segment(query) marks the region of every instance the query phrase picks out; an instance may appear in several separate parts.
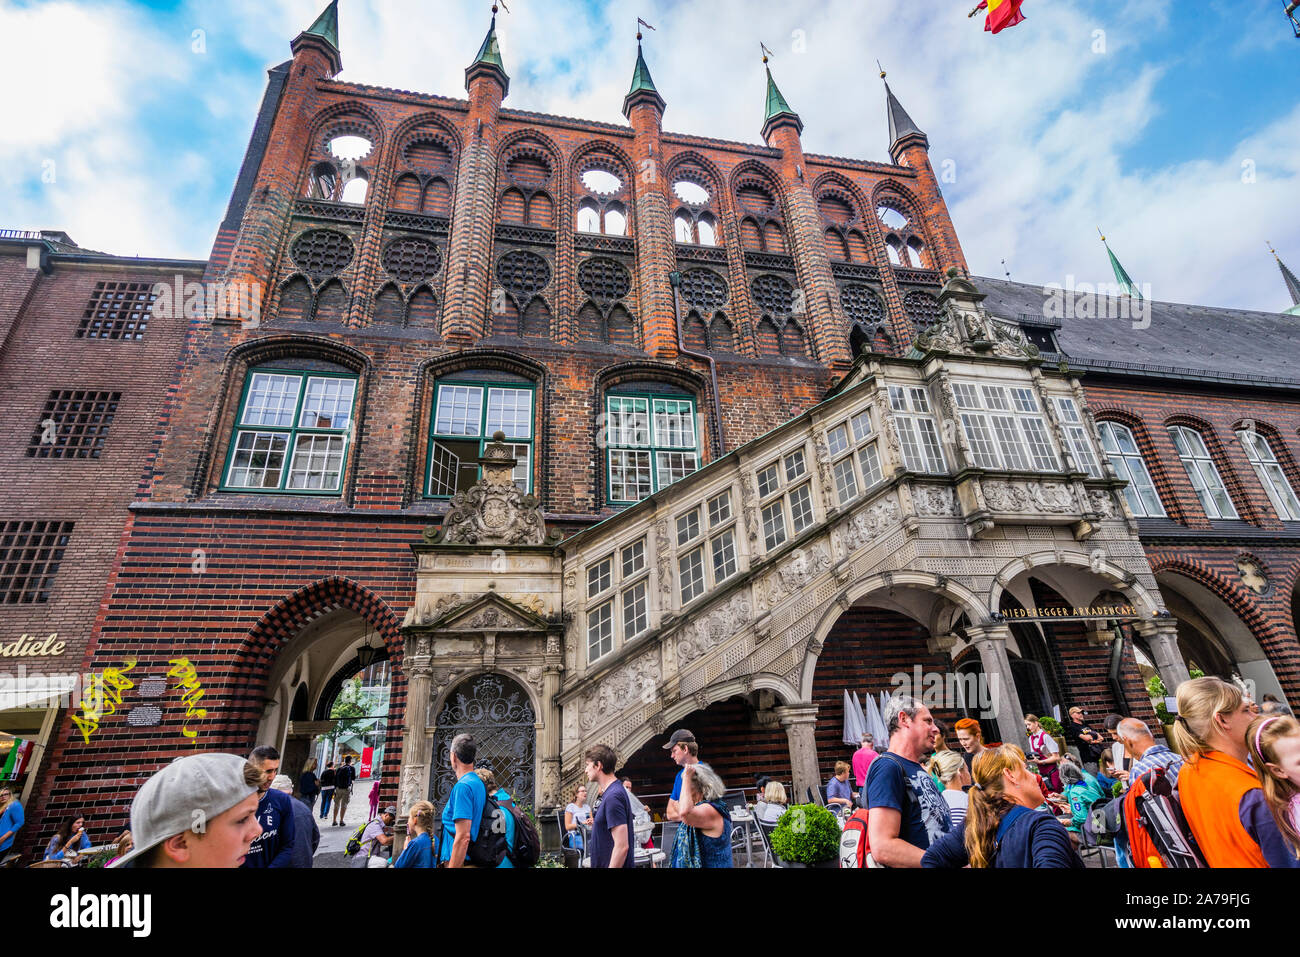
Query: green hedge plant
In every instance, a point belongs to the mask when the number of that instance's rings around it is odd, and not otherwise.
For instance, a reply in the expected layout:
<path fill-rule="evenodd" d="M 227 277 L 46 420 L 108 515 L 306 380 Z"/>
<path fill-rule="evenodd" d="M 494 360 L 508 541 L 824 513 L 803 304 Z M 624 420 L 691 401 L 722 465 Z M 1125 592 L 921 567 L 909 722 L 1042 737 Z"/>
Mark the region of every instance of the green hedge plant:
<path fill-rule="evenodd" d="M 810 865 L 819 864 L 836 858 L 841 834 L 834 813 L 816 804 L 792 805 L 782 816 L 771 836 L 772 850 L 783 861 Z"/>

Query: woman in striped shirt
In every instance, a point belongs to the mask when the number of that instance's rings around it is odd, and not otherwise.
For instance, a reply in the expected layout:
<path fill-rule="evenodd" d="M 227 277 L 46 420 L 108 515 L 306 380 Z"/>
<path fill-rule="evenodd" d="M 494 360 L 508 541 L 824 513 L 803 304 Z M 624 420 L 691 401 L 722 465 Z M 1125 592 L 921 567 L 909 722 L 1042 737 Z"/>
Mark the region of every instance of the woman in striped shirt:
<path fill-rule="evenodd" d="M 964 820 L 968 806 L 968 796 L 964 788 L 968 788 L 972 782 L 971 775 L 959 752 L 952 751 L 938 751 L 930 762 L 929 771 L 938 776 L 944 787 L 941 795 L 948 807 L 952 827 L 956 828 Z"/>

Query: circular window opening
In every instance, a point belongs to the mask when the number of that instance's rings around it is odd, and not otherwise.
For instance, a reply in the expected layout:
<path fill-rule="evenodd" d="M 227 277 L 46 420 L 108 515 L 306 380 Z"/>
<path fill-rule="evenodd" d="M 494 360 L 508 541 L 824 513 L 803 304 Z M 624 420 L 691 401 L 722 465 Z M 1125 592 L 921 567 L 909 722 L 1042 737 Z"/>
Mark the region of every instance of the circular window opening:
<path fill-rule="evenodd" d="M 674 184 L 673 188 L 674 192 L 682 201 L 692 205 L 703 205 L 709 200 L 709 192 L 698 184 L 692 181 L 682 180 Z"/>
<path fill-rule="evenodd" d="M 369 140 L 361 136 L 348 134 L 334 137 L 327 142 L 330 153 L 336 159 L 348 161 L 353 161 L 363 158 L 372 151 L 373 145 Z"/>
<path fill-rule="evenodd" d="M 597 194 L 608 195 L 616 193 L 623 188 L 621 178 L 605 170 L 599 169 L 593 169 L 582 173 L 581 180 L 584 186 L 589 190 Z"/>
<path fill-rule="evenodd" d="M 878 207 L 878 214 L 881 221 L 890 229 L 902 229 L 907 225 L 908 221 L 900 212 L 892 207 L 883 205 Z"/>

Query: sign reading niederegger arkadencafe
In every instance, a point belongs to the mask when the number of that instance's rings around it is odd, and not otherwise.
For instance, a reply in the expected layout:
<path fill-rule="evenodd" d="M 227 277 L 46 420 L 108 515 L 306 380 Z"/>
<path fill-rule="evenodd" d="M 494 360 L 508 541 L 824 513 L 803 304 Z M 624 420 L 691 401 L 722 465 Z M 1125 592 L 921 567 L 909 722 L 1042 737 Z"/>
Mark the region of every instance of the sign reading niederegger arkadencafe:
<path fill-rule="evenodd" d="M 409 92 L 345 82 L 333 3 L 273 69 L 210 257 L 194 262 L 94 254 L 59 232 L 0 234 L 0 382 L 19 428 L 0 435 L 7 477 L 0 494 L 0 630 L 5 667 L 86 676 L 93 709 L 24 699 L 0 715 L 0 732 L 40 744 L 15 781 L 29 804 L 28 852 L 75 809 L 93 814 L 98 833 L 120 832 L 139 784 L 180 754 L 273 745 L 294 779 L 307 761 L 372 754 L 383 806 L 445 801 L 455 780 L 446 758 L 452 736 L 471 732 L 499 785 L 535 811 L 549 845 L 594 744 L 610 745 L 639 796 L 668 794 L 677 770 L 662 747 L 673 728 L 689 727 L 729 788 L 769 773 L 801 799 L 847 757 L 844 700 L 887 692 L 900 671 L 998 677 L 989 707 L 936 703 L 940 722 L 975 717 L 989 741 L 1024 742 L 1023 714 L 1120 713 L 1160 726 L 1145 682 L 1156 675 L 1172 690 L 1196 667 L 1300 705 L 1300 648 L 1292 618 L 1300 417 L 1293 316 L 1143 300 L 1147 323 L 1118 337 L 1092 334 L 1094 319 L 1044 315 L 1042 286 L 972 275 L 930 159 L 928 137 L 889 86 L 874 94 L 878 124 L 851 160 L 804 152 L 803 121 L 769 72 L 755 75 L 756 143 L 665 130 L 666 99 L 702 95 L 680 76 L 661 90 L 638 49 L 620 125 L 518 110 L 494 24 L 457 91 Z M 259 315 L 179 318 L 155 309 L 156 285 L 183 281 L 255 287 Z M 1231 356 L 1165 358 L 1166 343 L 1249 327 Z M 1188 477 L 1189 461 L 1220 476 L 1214 518 Z M 363 707 L 363 719 L 340 719 L 339 700 Z M 817 70 L 816 59 L 792 58 L 780 70 Z"/>

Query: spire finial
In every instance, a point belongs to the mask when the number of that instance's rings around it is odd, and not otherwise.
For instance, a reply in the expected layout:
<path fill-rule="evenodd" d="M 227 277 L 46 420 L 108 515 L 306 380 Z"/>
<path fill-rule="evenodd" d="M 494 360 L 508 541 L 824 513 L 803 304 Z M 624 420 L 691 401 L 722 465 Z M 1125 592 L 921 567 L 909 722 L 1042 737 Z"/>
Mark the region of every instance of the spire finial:
<path fill-rule="evenodd" d="M 760 40 L 760 48 L 762 52 L 762 62 L 766 65 L 769 60 L 769 56 L 773 55 L 769 49 Z"/>
<path fill-rule="evenodd" d="M 1280 258 L 1272 245 L 1270 241 L 1266 241 L 1266 245 L 1269 250 L 1274 256 L 1274 257 L 1280 261 Z"/>
<path fill-rule="evenodd" d="M 637 18 L 637 31 L 636 36 L 639 48 L 643 37 L 642 26 L 654 32 L 655 28 L 641 18 Z"/>
<path fill-rule="evenodd" d="M 879 59 L 877 59 L 877 64 L 879 71 L 879 75 L 882 80 L 886 79 L 887 74 L 881 63 Z"/>
<path fill-rule="evenodd" d="M 1097 229 L 1102 242 L 1106 244 L 1106 238 L 1100 227 L 1098 225 Z"/>

